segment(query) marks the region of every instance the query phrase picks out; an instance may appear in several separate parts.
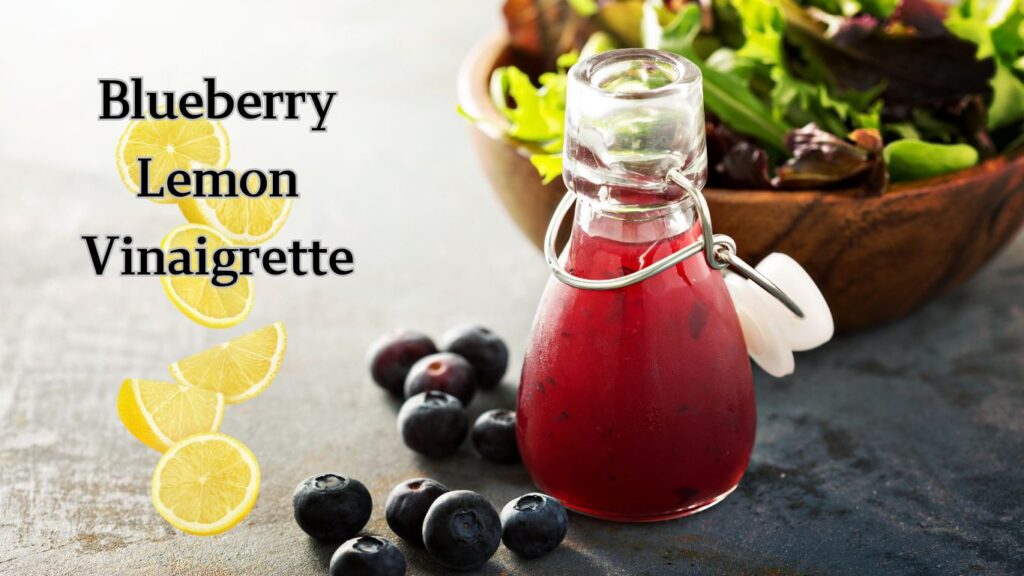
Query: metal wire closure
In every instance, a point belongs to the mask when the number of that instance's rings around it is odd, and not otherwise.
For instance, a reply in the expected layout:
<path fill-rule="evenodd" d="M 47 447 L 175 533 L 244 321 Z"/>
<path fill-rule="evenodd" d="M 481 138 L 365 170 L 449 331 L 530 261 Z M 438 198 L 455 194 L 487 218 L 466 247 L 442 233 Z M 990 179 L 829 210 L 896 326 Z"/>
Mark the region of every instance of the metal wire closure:
<path fill-rule="evenodd" d="M 562 221 L 575 202 L 576 194 L 569 190 L 555 210 L 546 232 L 544 246 L 545 259 L 554 276 L 560 281 L 575 288 L 591 290 L 611 290 L 625 287 L 640 282 L 674 266 L 688 258 L 702 252 L 712 268 L 720 271 L 730 266 L 734 272 L 752 281 L 779 301 L 798 317 L 803 318 L 804 314 L 797 304 L 769 279 L 738 257 L 735 241 L 727 235 L 713 234 L 709 210 L 701 191 L 693 186 L 678 170 L 673 170 L 667 175 L 670 180 L 684 189 L 694 206 L 701 224 L 702 236 L 696 241 L 648 267 L 618 278 L 598 280 L 580 278 L 567 271 L 557 259 L 556 238 Z"/>

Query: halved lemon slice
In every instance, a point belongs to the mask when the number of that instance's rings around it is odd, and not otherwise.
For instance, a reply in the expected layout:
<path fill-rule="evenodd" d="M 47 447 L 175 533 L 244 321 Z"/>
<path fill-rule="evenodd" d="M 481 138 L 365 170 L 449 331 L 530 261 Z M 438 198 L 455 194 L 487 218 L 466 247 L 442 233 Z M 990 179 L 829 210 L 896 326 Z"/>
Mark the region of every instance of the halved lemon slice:
<path fill-rule="evenodd" d="M 222 393 L 227 403 L 232 404 L 239 403 L 257 396 L 270 385 L 278 372 L 286 350 L 287 336 L 283 323 L 277 322 L 171 364 L 169 370 L 175 380 L 181 383 L 203 389 Z"/>
<path fill-rule="evenodd" d="M 253 277 L 240 275 L 232 286 L 218 287 L 212 284 L 211 276 L 166 275 L 161 278 L 166 293 L 174 305 L 189 318 L 205 327 L 224 328 L 236 325 L 250 313 L 254 299 Z M 196 252 L 197 241 L 200 236 L 205 237 L 205 243 L 201 247 L 205 250 L 207 270 L 214 271 L 213 255 L 218 248 L 233 246 L 230 242 L 214 229 L 196 224 L 185 224 L 174 229 L 162 240 L 161 247 L 168 256 L 168 262 L 174 261 L 169 250 L 184 248 L 190 252 L 191 270 L 198 270 L 199 258 Z"/>
<path fill-rule="evenodd" d="M 231 198 L 191 197 L 184 198 L 179 201 L 179 207 L 189 222 L 209 226 L 219 231 L 234 244 L 249 246 L 261 244 L 269 240 L 279 232 L 289 216 L 292 204 L 292 198 L 283 196 L 289 192 L 285 181 L 279 190 L 282 197 L 272 197 L 268 194 L 254 198 L 243 195 Z M 259 177 L 251 173 L 247 178 L 250 190 L 255 190 L 259 187 L 254 183 Z M 236 174 L 236 178 L 241 179 L 240 175 Z"/>
<path fill-rule="evenodd" d="M 197 433 L 218 431 L 223 418 L 225 402 L 222 394 L 181 384 L 137 379 L 124 380 L 118 396 L 118 412 L 126 428 L 143 443 L 161 453 L 179 440 Z"/>
<path fill-rule="evenodd" d="M 129 123 L 119 140 L 116 152 L 116 161 L 121 179 L 131 193 L 138 194 L 140 190 L 140 167 L 139 158 L 146 157 L 153 159 L 149 165 L 149 187 L 153 193 L 166 183 L 169 173 L 176 169 L 188 170 L 195 166 L 222 168 L 227 166 L 230 156 L 228 136 L 220 122 L 203 119 L 190 120 L 181 118 L 174 120 L 136 120 Z M 170 204 L 176 201 L 175 197 L 165 196 L 161 198 L 151 198 L 154 202 Z"/>
<path fill-rule="evenodd" d="M 221 533 L 233 527 L 248 515 L 256 501 L 260 486 L 260 471 L 258 462 L 252 452 L 235 438 L 220 433 L 205 433 L 191 436 L 173 445 L 160 459 L 153 473 L 151 489 L 151 500 L 158 513 L 174 527 L 189 534 L 205 536 Z"/>

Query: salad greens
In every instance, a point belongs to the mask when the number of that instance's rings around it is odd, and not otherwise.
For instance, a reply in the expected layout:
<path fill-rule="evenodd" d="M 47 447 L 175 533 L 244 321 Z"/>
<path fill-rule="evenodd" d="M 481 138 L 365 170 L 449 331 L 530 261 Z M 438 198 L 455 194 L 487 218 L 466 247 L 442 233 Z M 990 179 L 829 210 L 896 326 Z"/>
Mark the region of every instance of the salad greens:
<path fill-rule="evenodd" d="M 579 55 L 574 51 L 559 56 L 556 61 L 557 72 L 546 72 L 539 76 L 540 87 L 535 86 L 527 74 L 514 66 L 497 68 L 491 76 L 490 89 L 491 98 L 498 109 L 510 123 L 507 134 L 516 140 L 533 145 L 538 150 L 530 156 L 530 161 L 542 176 L 545 184 L 559 177 L 562 171 L 562 157 L 567 71 L 578 59 Z M 592 35 L 583 49 L 583 56 L 614 49 L 615 45 L 605 33 L 597 32 Z M 515 107 L 508 106 L 508 100 L 513 100 Z"/>
<path fill-rule="evenodd" d="M 956 35 L 977 45 L 976 57 L 980 60 L 993 59 L 996 69 L 990 81 L 993 96 L 989 108 L 988 127 L 994 129 L 1021 121 L 1024 117 L 1024 83 L 1019 75 L 1024 72 L 1024 11 L 1019 0 L 966 0 L 952 12 L 946 22 L 946 26 Z"/>
<path fill-rule="evenodd" d="M 508 136 L 532 150 L 531 161 L 547 183 L 560 176 L 567 70 L 580 57 L 619 47 L 646 46 L 680 54 L 698 64 L 703 74 L 710 180 L 715 187 L 759 189 L 854 189 L 863 194 L 883 194 L 889 181 L 912 180 L 960 170 L 997 154 L 1024 148 L 1024 0 L 963 0 L 955 7 L 918 0 L 509 0 L 503 7 L 518 65 L 495 69 L 491 83 L 491 99 L 509 122 Z"/>
<path fill-rule="evenodd" d="M 656 48 L 676 53 L 688 58 L 701 68 L 703 77 L 705 104 L 709 110 L 738 131 L 758 139 L 765 145 L 777 152 L 784 151 L 783 140 L 790 125 L 769 110 L 769 106 L 750 90 L 747 85 L 749 69 L 738 67 L 739 52 L 731 52 L 726 56 L 718 56 L 724 64 L 722 69 L 709 66 L 696 51 L 694 45 L 701 28 L 701 7 L 697 4 L 687 4 L 675 13 L 649 2 L 644 5 L 645 44 L 649 47 Z"/>

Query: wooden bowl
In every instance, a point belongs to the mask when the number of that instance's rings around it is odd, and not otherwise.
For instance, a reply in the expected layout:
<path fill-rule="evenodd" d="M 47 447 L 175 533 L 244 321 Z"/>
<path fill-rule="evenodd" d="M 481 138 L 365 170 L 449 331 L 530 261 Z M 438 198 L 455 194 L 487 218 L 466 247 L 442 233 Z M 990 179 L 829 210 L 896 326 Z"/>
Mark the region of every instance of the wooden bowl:
<path fill-rule="evenodd" d="M 737 242 L 740 255 L 753 264 L 772 252 L 784 252 L 800 262 L 817 282 L 832 310 L 838 331 L 846 332 L 882 325 L 902 317 L 935 296 L 967 280 L 1016 234 L 1024 218 L 1024 156 L 997 158 L 955 174 L 893 186 L 881 197 L 857 198 L 817 191 L 795 192 L 705 190 L 716 232 L 731 235 Z M 500 32 L 482 41 L 463 62 L 458 81 L 460 106 L 471 116 L 481 120 L 470 127 L 472 141 L 492 186 L 518 226 L 540 248 L 551 214 L 566 190 L 560 179 L 545 186 L 528 160 L 529 152 L 503 135 L 507 123 L 490 102 L 487 87 L 492 70 L 511 61 L 506 35 Z"/>

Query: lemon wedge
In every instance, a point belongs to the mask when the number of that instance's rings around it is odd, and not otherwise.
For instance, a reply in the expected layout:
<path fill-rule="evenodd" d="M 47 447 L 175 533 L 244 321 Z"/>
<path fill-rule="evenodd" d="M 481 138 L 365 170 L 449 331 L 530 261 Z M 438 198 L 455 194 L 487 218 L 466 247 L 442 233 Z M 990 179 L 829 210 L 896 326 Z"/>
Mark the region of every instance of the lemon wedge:
<path fill-rule="evenodd" d="M 116 152 L 116 162 L 121 179 L 130 192 L 137 195 L 140 191 L 140 167 L 139 158 L 146 157 L 153 159 L 149 166 L 149 185 L 153 193 L 166 183 L 169 173 L 176 169 L 188 170 L 195 166 L 222 168 L 227 166 L 230 156 L 228 136 L 220 122 L 203 119 L 190 120 L 186 119 L 164 120 L 145 119 L 130 122 L 119 140 Z M 158 203 L 170 204 L 177 200 L 171 196 L 150 199 Z"/>
<path fill-rule="evenodd" d="M 168 369 L 176 381 L 183 384 L 223 394 L 226 403 L 235 404 L 248 400 L 262 393 L 274 379 L 280 367 L 286 350 L 287 336 L 283 323 L 277 322 L 171 364 Z"/>
<path fill-rule="evenodd" d="M 189 222 L 208 226 L 215 229 L 236 245 L 251 246 L 262 244 L 276 235 L 286 222 L 292 208 L 292 198 L 288 196 L 287 182 L 283 181 L 279 190 L 281 197 L 275 197 L 268 194 L 256 197 L 242 195 L 235 197 L 186 197 L 179 200 L 179 208 Z M 254 183 L 258 176 L 250 173 L 247 178 L 250 183 L 248 190 L 256 190 L 259 186 Z M 236 174 L 236 179 L 243 176 Z"/>
<path fill-rule="evenodd" d="M 143 443 L 161 453 L 177 441 L 194 434 L 204 432 L 216 432 L 220 427 L 223 418 L 225 402 L 223 394 L 179 384 L 137 379 L 127 379 L 122 385 L 117 399 L 118 412 L 126 428 Z"/>
<path fill-rule="evenodd" d="M 213 286 L 210 276 L 198 275 L 163 275 L 161 279 L 166 293 L 174 305 L 186 316 L 205 327 L 222 328 L 233 326 L 244 320 L 251 310 L 254 299 L 254 288 L 251 276 L 239 276 L 233 285 L 224 287 Z M 202 247 L 205 251 L 207 270 L 214 270 L 213 255 L 218 248 L 231 247 L 231 243 L 218 232 L 209 227 L 193 224 L 185 224 L 174 229 L 162 240 L 161 247 L 165 253 L 177 248 L 183 248 L 191 252 L 193 270 L 198 268 L 197 240 L 201 235 L 207 240 Z"/>
<path fill-rule="evenodd" d="M 158 513 L 175 528 L 190 534 L 204 536 L 225 532 L 245 518 L 253 508 L 260 488 L 260 471 L 258 462 L 252 452 L 235 438 L 220 433 L 205 433 L 191 436 L 173 445 L 163 454 L 154 470 L 151 487 L 151 499 Z"/>

